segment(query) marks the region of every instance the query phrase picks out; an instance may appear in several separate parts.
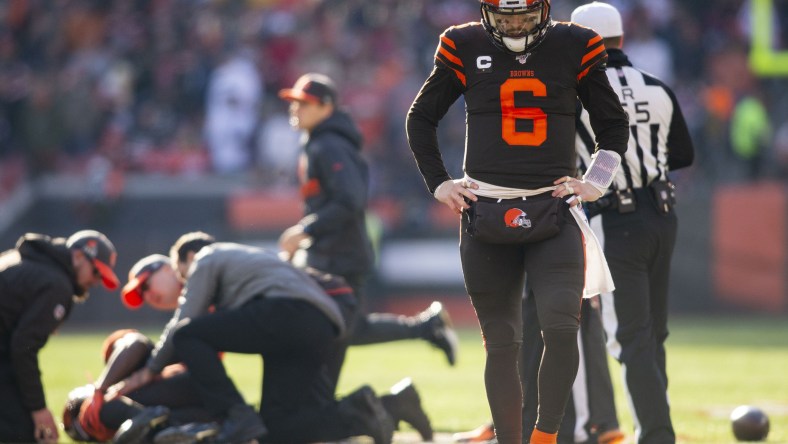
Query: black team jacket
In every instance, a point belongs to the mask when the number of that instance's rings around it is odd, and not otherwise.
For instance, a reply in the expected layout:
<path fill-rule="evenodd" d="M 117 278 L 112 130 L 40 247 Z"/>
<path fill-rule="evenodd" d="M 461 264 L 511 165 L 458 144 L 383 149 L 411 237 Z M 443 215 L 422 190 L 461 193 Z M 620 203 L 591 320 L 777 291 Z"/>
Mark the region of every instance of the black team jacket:
<path fill-rule="evenodd" d="M 68 316 L 75 302 L 75 295 L 86 295 L 86 291 L 77 284 L 70 252 L 62 238 L 52 239 L 44 235 L 28 233 L 20 238 L 15 249 L 4 251 L 0 257 L 0 379 L 0 385 L 6 386 L 10 382 L 14 382 L 19 389 L 23 405 L 31 412 L 46 407 L 37 353 L 46 343 L 49 337 Z"/>
<path fill-rule="evenodd" d="M 305 232 L 313 237 L 313 242 L 306 250 L 307 255 L 306 264 L 313 268 L 343 276 L 361 275 L 370 271 L 374 262 L 374 253 L 366 230 L 365 217 L 369 185 L 369 172 L 367 164 L 361 155 L 362 139 L 360 132 L 347 113 L 338 109 L 333 114 L 314 128 L 305 140 L 298 167 L 301 193 L 305 203 L 305 215 L 300 222 L 304 227 Z"/>

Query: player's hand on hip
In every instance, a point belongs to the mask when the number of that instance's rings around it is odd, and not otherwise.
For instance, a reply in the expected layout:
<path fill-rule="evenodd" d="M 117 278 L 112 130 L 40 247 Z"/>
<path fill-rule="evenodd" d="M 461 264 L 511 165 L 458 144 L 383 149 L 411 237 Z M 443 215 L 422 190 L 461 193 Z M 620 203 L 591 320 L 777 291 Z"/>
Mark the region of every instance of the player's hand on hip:
<path fill-rule="evenodd" d="M 582 180 L 565 176 L 554 181 L 556 188 L 552 193 L 552 197 L 566 198 L 570 206 L 575 206 L 584 201 L 590 202 L 595 201 L 601 197 L 599 190 L 592 185 Z"/>
<path fill-rule="evenodd" d="M 434 196 L 437 200 L 447 205 L 454 213 L 459 214 L 464 210 L 471 207 L 466 200 L 477 201 L 476 195 L 469 190 L 479 188 L 477 184 L 463 179 L 456 179 L 454 180 L 448 180 L 442 183 L 435 189 Z"/>

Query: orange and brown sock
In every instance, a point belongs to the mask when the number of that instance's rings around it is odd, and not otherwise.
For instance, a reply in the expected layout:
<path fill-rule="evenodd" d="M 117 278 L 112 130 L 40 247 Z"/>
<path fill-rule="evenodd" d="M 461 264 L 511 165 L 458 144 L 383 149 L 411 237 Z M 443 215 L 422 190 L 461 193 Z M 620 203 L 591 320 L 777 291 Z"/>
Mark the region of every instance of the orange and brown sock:
<path fill-rule="evenodd" d="M 598 438 L 598 444 L 622 444 L 625 440 L 625 434 L 618 429 L 613 429 L 600 434 Z"/>
<path fill-rule="evenodd" d="M 557 444 L 557 433 L 552 433 L 552 434 L 540 431 L 535 427 L 530 438 L 530 444 Z"/>

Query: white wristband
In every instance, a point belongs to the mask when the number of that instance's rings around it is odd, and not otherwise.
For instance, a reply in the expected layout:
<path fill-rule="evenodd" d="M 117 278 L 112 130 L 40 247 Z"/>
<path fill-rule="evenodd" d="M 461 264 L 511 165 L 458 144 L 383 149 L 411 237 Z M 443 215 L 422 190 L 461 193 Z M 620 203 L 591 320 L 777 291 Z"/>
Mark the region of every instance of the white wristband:
<path fill-rule="evenodd" d="M 611 184 L 614 178 L 621 161 L 621 157 L 617 152 L 606 150 L 599 150 L 592 155 L 591 162 L 583 177 L 583 181 L 593 185 L 603 196 Z"/>

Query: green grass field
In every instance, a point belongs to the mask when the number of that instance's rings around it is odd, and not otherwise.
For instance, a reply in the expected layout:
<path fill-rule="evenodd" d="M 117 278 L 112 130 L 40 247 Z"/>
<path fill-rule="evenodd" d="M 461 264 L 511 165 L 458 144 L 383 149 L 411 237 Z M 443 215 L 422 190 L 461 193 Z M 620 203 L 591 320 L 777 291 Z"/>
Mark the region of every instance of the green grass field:
<path fill-rule="evenodd" d="M 668 341 L 668 367 L 673 420 L 681 443 L 735 443 L 727 416 L 738 404 L 758 405 L 770 415 L 771 427 L 768 443 L 788 443 L 788 321 L 784 318 L 674 318 L 670 319 L 671 335 Z M 410 376 L 421 394 L 424 405 L 437 431 L 451 433 L 472 428 L 489 419 L 482 378 L 484 355 L 478 332 L 472 328 L 460 331 L 462 343 L 458 365 L 450 368 L 441 353 L 418 340 L 350 348 L 339 387 L 339 396 L 368 383 L 382 393 L 403 377 Z M 98 348 L 108 331 L 86 333 L 67 331 L 52 338 L 42 353 L 41 362 L 49 406 L 58 416 L 69 390 L 93 380 L 102 371 Z M 261 362 L 256 356 L 227 355 L 226 363 L 234 380 L 250 403 L 259 403 Z M 611 361 L 620 420 L 623 428 L 631 438 L 632 423 L 621 383 L 618 363 Z M 145 331 L 155 338 L 159 331 Z"/>

